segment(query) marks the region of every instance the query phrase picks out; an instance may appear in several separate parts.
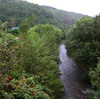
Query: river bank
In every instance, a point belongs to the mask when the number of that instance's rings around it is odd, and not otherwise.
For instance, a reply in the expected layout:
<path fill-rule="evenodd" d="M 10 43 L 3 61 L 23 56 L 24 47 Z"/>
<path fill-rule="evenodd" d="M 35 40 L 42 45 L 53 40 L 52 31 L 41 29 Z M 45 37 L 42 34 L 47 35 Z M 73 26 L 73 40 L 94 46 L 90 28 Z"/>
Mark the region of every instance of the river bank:
<path fill-rule="evenodd" d="M 83 84 L 81 77 L 82 73 L 80 69 L 75 63 L 72 59 L 71 57 L 67 56 L 67 52 L 66 48 L 64 44 L 62 44 L 59 46 L 60 54 L 59 52 L 59 56 L 61 63 L 60 61 L 59 67 L 61 71 L 61 77 L 60 75 L 61 80 L 64 84 L 65 88 L 65 90 L 61 98 L 59 99 L 87 99 L 86 96 L 85 89 L 86 91 L 86 85 Z"/>

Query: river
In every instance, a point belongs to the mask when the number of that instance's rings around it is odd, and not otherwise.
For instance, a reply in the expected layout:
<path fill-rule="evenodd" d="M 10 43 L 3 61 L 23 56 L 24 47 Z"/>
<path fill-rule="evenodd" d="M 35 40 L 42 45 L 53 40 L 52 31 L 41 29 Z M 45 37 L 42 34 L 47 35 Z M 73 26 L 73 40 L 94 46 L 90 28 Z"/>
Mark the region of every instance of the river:
<path fill-rule="evenodd" d="M 59 67 L 61 71 L 61 77 L 60 75 L 61 80 L 64 84 L 65 88 L 65 90 L 60 99 L 86 99 L 85 91 L 86 87 L 83 83 L 81 79 L 82 72 L 81 71 L 77 65 L 75 63 L 71 57 L 67 56 L 67 52 L 66 48 L 64 44 L 62 44 L 59 46 L 60 54 L 59 52 L 59 56 L 61 63 L 60 61 Z"/>

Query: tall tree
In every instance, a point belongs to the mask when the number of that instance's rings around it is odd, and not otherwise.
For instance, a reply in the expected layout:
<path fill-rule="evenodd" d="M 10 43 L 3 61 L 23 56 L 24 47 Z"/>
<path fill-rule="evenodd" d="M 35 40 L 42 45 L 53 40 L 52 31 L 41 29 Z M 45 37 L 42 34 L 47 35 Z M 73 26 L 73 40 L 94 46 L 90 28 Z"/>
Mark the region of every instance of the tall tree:
<path fill-rule="evenodd" d="M 9 20 L 10 27 L 14 27 L 15 25 L 15 19 L 11 17 Z"/>
<path fill-rule="evenodd" d="M 35 13 L 34 14 L 33 13 L 31 17 L 29 17 L 28 21 L 30 25 L 30 27 L 33 27 L 35 25 L 36 19 L 37 17 Z"/>
<path fill-rule="evenodd" d="M 28 19 L 26 17 L 22 22 L 20 26 L 19 27 L 22 33 L 25 33 L 29 30 L 30 26 L 29 27 Z"/>

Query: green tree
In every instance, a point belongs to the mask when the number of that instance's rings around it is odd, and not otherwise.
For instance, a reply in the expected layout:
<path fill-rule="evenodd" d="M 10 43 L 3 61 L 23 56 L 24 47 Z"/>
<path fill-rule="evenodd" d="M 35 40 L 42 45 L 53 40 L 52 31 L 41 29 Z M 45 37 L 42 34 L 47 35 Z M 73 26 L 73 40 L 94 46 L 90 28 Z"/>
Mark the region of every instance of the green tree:
<path fill-rule="evenodd" d="M 55 61 L 55 54 L 52 54 L 55 52 L 52 52 L 54 48 L 50 45 L 52 44 L 51 39 L 56 46 L 56 41 L 58 36 L 56 36 L 56 33 L 58 33 L 54 27 L 49 25 L 41 25 L 41 28 L 38 27 L 36 30 L 38 31 L 33 31 L 36 27 L 33 28 L 28 31 L 28 33 L 24 33 L 24 35 L 22 36 L 23 33 L 19 34 L 18 37 L 12 36 L 14 35 L 3 33 L 0 39 L 0 70 L 1 68 L 0 75 L 0 98 L 4 98 L 8 97 L 10 99 L 9 97 L 18 98 L 25 98 L 29 97 L 34 98 L 38 97 L 42 99 L 43 98 L 48 97 L 48 99 L 56 99 L 59 95 L 62 90 L 63 92 L 63 86 L 59 78 L 58 79 L 59 73 L 59 68 L 56 62 Z M 53 35 L 57 38 L 52 38 L 52 36 Z M 34 86 L 35 83 L 35 88 Z M 39 28 L 39 32 L 38 30 Z M 43 30 L 44 28 L 44 32 Z M 50 29 L 50 33 L 49 31 Z M 6 86 L 5 84 L 6 82 Z"/>
<path fill-rule="evenodd" d="M 96 68 L 93 70 L 92 68 L 89 72 L 89 74 L 91 81 L 92 86 L 96 88 L 96 90 L 87 90 L 87 92 L 89 95 L 90 99 L 100 99 L 100 61 L 99 61 Z"/>
<path fill-rule="evenodd" d="M 8 34 L 2 33 L 1 37 L 0 46 L 0 64 L 1 72 L 0 70 L 1 74 L 6 74 L 4 73 L 11 74 L 11 71 L 15 68 L 17 68 L 17 63 L 16 58 L 15 51 L 18 47 L 18 42 L 15 37 L 16 36 L 14 36 L 10 34 Z"/>
<path fill-rule="evenodd" d="M 33 27 L 35 25 L 36 19 L 37 18 L 36 14 L 32 14 L 32 15 L 33 16 L 29 17 L 28 22 L 30 25 L 30 27 Z"/>
<path fill-rule="evenodd" d="M 30 27 L 29 26 L 28 19 L 26 17 L 22 22 L 19 27 L 21 32 L 23 33 L 27 33 L 27 31 L 28 31 Z"/>
<path fill-rule="evenodd" d="M 14 18 L 10 18 L 9 21 L 9 23 L 10 27 L 14 27 L 15 25 L 15 19 Z"/>
<path fill-rule="evenodd" d="M 83 17 L 82 19 L 77 22 L 76 23 L 69 31 L 66 36 L 66 44 L 68 51 L 69 55 L 70 53 L 74 59 L 79 66 L 80 66 L 84 73 L 85 78 L 88 77 L 89 68 L 93 68 L 97 66 L 96 65 L 98 61 L 98 57 L 100 57 L 100 49 L 99 51 L 100 47 L 100 41 L 98 36 L 100 35 L 99 28 L 98 29 L 94 27 L 98 27 L 99 25 L 99 19 L 97 18 Z M 98 24 L 96 22 L 97 20 Z"/>
<path fill-rule="evenodd" d="M 58 46 L 57 42 L 58 44 L 61 40 L 62 35 L 62 31 L 59 29 L 58 29 L 51 25 L 47 24 L 45 25 L 38 25 L 30 29 L 28 33 L 37 32 L 40 37 L 45 36 L 46 41 L 47 45 L 49 45 L 51 49 L 52 54 L 55 55 L 54 53 L 58 52 L 56 50 Z"/>
<path fill-rule="evenodd" d="M 0 27 L 2 25 L 2 21 L 0 19 Z"/>
<path fill-rule="evenodd" d="M 47 28 L 47 25 L 43 25 L 43 27 L 41 27 L 41 29 L 37 26 L 38 27 L 37 31 L 33 31 L 35 28 L 30 29 L 28 33 L 21 46 L 20 45 L 20 50 L 18 52 L 18 60 L 19 60 L 18 64 L 22 66 L 23 66 L 23 68 L 26 72 L 30 73 L 30 72 L 36 75 L 38 75 L 42 78 L 43 77 L 45 77 L 45 84 L 43 84 L 52 90 L 55 97 L 58 96 L 59 92 L 63 90 L 63 87 L 59 79 L 58 77 L 57 79 L 57 75 L 59 75 L 59 69 L 56 62 L 55 63 L 54 56 L 51 50 L 55 48 L 52 47 L 51 49 L 51 43 L 56 43 L 56 40 L 53 38 L 52 40 L 51 36 L 52 42 L 48 42 L 50 40 L 46 39 L 49 38 L 48 36 L 52 35 L 53 34 L 54 36 L 53 32 L 50 34 L 44 34 L 46 33 L 50 33 L 50 32 L 46 30 L 49 30 L 49 28 Z M 44 30 L 45 32 L 43 33 L 42 29 L 46 29 Z M 50 31 L 52 29 L 54 28 L 50 28 Z M 41 31 L 41 32 L 38 31 L 42 30 Z M 40 32 L 41 34 L 41 35 L 39 34 Z M 53 39 L 55 40 L 53 42 Z M 59 91 L 58 92 L 58 93 L 55 92 Z"/>
<path fill-rule="evenodd" d="M 0 19 L 0 34 L 2 31 L 2 21 Z"/>

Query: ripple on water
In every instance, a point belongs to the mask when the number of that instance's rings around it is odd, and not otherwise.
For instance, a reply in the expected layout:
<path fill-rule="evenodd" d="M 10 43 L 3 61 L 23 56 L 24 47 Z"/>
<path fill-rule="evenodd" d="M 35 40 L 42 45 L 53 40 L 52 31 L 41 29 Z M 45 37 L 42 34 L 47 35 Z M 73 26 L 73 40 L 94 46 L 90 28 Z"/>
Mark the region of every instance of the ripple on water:
<path fill-rule="evenodd" d="M 65 86 L 65 90 L 61 98 L 62 99 L 86 99 L 86 96 L 83 92 L 83 90 L 87 89 L 86 88 L 84 84 L 82 83 L 81 78 L 82 73 L 81 72 L 79 68 L 72 59 L 72 57 L 71 59 L 68 55 L 67 57 L 67 52 L 66 48 L 64 44 L 61 44 L 59 47 L 60 52 L 59 56 L 61 63 L 60 62 L 59 67 L 61 71 L 61 75 L 60 77 Z"/>

